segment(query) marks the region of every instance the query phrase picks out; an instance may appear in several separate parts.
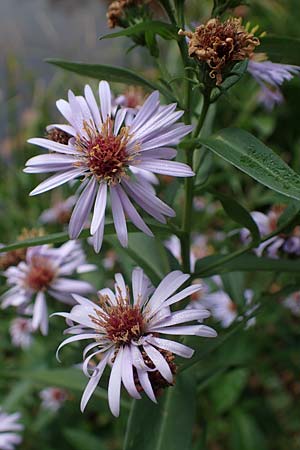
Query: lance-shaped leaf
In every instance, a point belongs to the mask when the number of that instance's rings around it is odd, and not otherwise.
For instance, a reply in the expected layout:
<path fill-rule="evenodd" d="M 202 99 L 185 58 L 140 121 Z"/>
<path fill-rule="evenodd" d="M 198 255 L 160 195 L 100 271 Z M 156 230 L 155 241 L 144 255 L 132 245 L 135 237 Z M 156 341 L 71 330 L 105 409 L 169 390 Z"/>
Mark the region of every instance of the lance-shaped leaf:
<path fill-rule="evenodd" d="M 107 39 L 125 36 L 130 37 L 140 33 L 152 32 L 150 34 L 157 35 L 161 36 L 163 39 L 170 40 L 174 39 L 179 40 L 178 29 L 175 25 L 159 21 L 152 21 L 148 20 L 129 27 L 121 31 L 100 36 L 100 40 L 103 39 Z"/>
<path fill-rule="evenodd" d="M 296 273 L 300 273 L 300 262 L 296 260 L 277 259 L 273 259 L 265 257 L 258 257 L 254 254 L 247 254 L 243 255 L 240 255 L 229 261 L 224 261 L 229 255 L 214 255 L 203 258 L 197 261 L 195 269 L 195 277 L 204 277 L 231 272 L 243 272 L 247 271 L 252 272 L 260 271 Z"/>
<path fill-rule="evenodd" d="M 300 176 L 289 167 L 277 154 L 255 137 L 244 130 L 232 128 L 227 128 L 205 139 L 199 139 L 200 142 L 216 154 L 267 187 L 288 197 L 300 200 Z"/>
<path fill-rule="evenodd" d="M 189 450 L 191 447 L 192 433 L 195 417 L 196 403 L 194 371 L 188 371 L 177 376 L 175 386 L 166 389 L 156 405 L 146 398 L 133 401 L 132 407 L 128 421 L 125 442 L 123 450 Z"/>
<path fill-rule="evenodd" d="M 225 211 L 230 218 L 237 223 L 241 225 L 249 230 L 252 236 L 253 242 L 254 245 L 258 245 L 260 241 L 260 235 L 258 227 L 256 223 L 253 219 L 249 212 L 232 197 L 210 190 L 211 193 L 220 200 Z"/>
<path fill-rule="evenodd" d="M 86 63 L 68 61 L 57 59 L 47 59 L 46 62 L 54 65 L 71 72 L 91 78 L 95 78 L 99 80 L 103 79 L 111 82 L 115 82 L 132 85 L 139 85 L 149 90 L 159 90 L 165 97 L 171 101 L 176 101 L 171 91 L 160 84 L 146 79 L 140 75 L 135 71 L 132 70 L 114 66 L 97 64 L 84 64 Z"/>

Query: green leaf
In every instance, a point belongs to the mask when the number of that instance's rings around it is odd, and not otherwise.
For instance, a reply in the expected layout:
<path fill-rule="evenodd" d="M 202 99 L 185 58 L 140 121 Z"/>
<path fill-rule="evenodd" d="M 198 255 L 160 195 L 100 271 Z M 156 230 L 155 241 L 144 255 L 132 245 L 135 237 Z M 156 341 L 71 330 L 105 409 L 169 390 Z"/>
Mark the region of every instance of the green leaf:
<path fill-rule="evenodd" d="M 272 62 L 288 64 L 295 65 L 300 65 L 300 39 L 298 39 L 287 37 L 281 37 L 267 36 L 261 39 L 261 44 L 259 47 L 259 51 L 266 53 L 268 57 Z"/>
<path fill-rule="evenodd" d="M 189 371 L 178 376 L 174 387 L 169 387 L 158 400 L 158 405 L 153 404 L 150 400 L 146 399 L 134 401 L 132 407 L 128 421 L 124 446 L 123 450 L 189 450 L 191 446 L 192 434 L 195 417 L 196 404 L 195 385 L 193 372 Z"/>
<path fill-rule="evenodd" d="M 174 25 L 167 23 L 159 21 L 153 21 L 147 20 L 142 22 L 135 25 L 129 27 L 121 31 L 104 35 L 100 37 L 100 40 L 126 36 L 130 37 L 140 33 L 145 33 L 149 32 L 153 35 L 157 34 L 166 40 L 179 39 L 178 28 Z"/>
<path fill-rule="evenodd" d="M 242 368 L 238 368 L 218 377 L 212 388 L 210 393 L 212 400 L 214 404 L 214 408 L 217 413 L 223 413 L 229 410 L 236 403 L 245 387 L 247 382 L 249 373 L 247 369 Z"/>
<path fill-rule="evenodd" d="M 165 97 L 171 101 L 177 101 L 170 90 L 159 84 L 144 78 L 135 71 L 134 71 L 120 67 L 96 64 L 89 64 L 78 62 L 67 61 L 58 59 L 48 59 L 45 61 L 61 68 L 87 77 L 94 78 L 99 80 L 103 79 L 111 82 L 115 82 L 132 85 L 139 85 L 149 90 L 159 90 Z"/>
<path fill-rule="evenodd" d="M 260 241 L 260 235 L 258 227 L 256 223 L 253 219 L 249 212 L 232 197 L 217 192 L 212 190 L 210 190 L 211 193 L 220 200 L 225 211 L 230 218 L 237 223 L 248 229 L 251 233 L 254 245 L 258 245 Z"/>
<path fill-rule="evenodd" d="M 198 260 L 195 269 L 195 277 L 204 277 L 231 272 L 238 272 L 251 271 L 255 272 L 262 271 L 269 271 L 293 273 L 300 273 L 300 261 L 295 260 L 275 259 L 264 257 L 259 257 L 254 254 L 248 253 L 250 254 L 240 255 L 229 261 L 223 262 L 224 258 L 229 255 L 214 255 Z"/>
<path fill-rule="evenodd" d="M 300 200 L 300 176 L 295 172 L 274 152 L 255 137 L 242 129 L 226 128 L 206 139 L 200 139 L 200 142 L 216 154 L 241 170 L 262 184 L 288 197 Z"/>
<path fill-rule="evenodd" d="M 94 435 L 89 432 L 84 431 L 75 429 L 65 429 L 63 433 L 65 437 L 68 442 L 72 447 L 72 449 L 77 450 L 105 450 L 108 448 L 103 443 L 100 438 Z"/>
<path fill-rule="evenodd" d="M 250 415 L 239 408 L 239 409 L 236 408 L 231 415 L 230 420 L 230 426 L 231 430 L 230 437 L 230 449 L 235 450 L 266 450 L 268 447 L 266 445 L 265 439 L 254 418 Z"/>

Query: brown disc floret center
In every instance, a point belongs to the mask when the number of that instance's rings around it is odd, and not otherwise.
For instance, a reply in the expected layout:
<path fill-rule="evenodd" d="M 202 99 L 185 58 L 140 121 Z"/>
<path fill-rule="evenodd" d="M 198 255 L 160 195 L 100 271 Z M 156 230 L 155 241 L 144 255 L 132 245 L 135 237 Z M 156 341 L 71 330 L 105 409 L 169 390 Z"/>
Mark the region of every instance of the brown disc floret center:
<path fill-rule="evenodd" d="M 91 316 L 91 319 L 95 324 L 104 329 L 108 339 L 116 344 L 122 344 L 129 343 L 133 340 L 138 340 L 143 334 L 145 327 L 145 322 L 139 305 L 132 306 L 130 303 L 128 296 L 125 300 L 120 294 L 117 298 L 117 305 L 111 306 L 106 296 L 100 296 L 100 300 L 102 311 L 95 309 L 96 316 Z"/>
<path fill-rule="evenodd" d="M 129 162 L 134 156 L 134 154 L 127 152 L 127 145 L 130 139 L 129 128 L 125 126 L 122 127 L 116 136 L 113 131 L 114 123 L 109 117 L 106 122 L 102 126 L 101 131 L 92 129 L 86 124 L 85 130 L 88 137 L 83 139 L 77 139 L 77 146 L 84 154 L 86 163 L 91 173 L 100 181 L 104 181 L 110 184 L 114 184 L 120 182 L 121 178 L 126 174 Z"/>
<path fill-rule="evenodd" d="M 42 290 L 46 289 L 56 276 L 55 271 L 48 259 L 42 256 L 33 256 L 31 261 L 30 268 L 26 278 L 26 285 L 30 288 L 36 291 Z"/>

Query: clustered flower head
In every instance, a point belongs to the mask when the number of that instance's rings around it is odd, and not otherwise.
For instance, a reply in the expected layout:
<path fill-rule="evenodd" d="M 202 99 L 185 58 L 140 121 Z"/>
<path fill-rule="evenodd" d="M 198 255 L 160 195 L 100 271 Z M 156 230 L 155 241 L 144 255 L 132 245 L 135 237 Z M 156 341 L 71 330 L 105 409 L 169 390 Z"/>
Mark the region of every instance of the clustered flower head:
<path fill-rule="evenodd" d="M 19 432 L 23 430 L 23 425 L 19 423 L 20 413 L 8 414 L 4 412 L 0 405 L 0 450 L 14 450 L 16 446 L 20 444 L 22 440 L 21 436 L 20 436 Z"/>
<path fill-rule="evenodd" d="M 115 416 L 119 416 L 121 383 L 133 398 L 140 399 L 142 391 L 155 403 L 156 395 L 161 388 L 172 385 L 176 367 L 173 362 L 175 354 L 185 358 L 191 358 L 193 350 L 187 346 L 175 341 L 160 337 L 161 334 L 185 336 L 190 335 L 209 337 L 216 337 L 216 332 L 211 328 L 201 324 L 185 324 L 189 322 L 201 320 L 209 316 L 209 312 L 205 310 L 184 310 L 171 312 L 171 306 L 202 288 L 201 285 L 192 285 L 175 294 L 176 290 L 189 279 L 189 275 L 174 271 L 167 275 L 154 290 L 142 269 L 137 268 L 132 272 L 132 298 L 121 274 L 115 275 L 115 294 L 111 289 L 106 288 L 99 291 L 99 302 L 95 303 L 86 298 L 76 295 L 74 297 L 78 304 L 74 306 L 70 313 L 57 313 L 73 324 L 66 332 L 75 335 L 68 338 L 59 346 L 58 351 L 65 345 L 80 340 L 93 340 L 86 347 L 83 354 L 84 359 L 83 370 L 90 379 L 83 394 L 81 402 L 81 410 L 85 409 L 86 405 L 97 386 L 107 365 L 112 366 L 108 387 L 108 398 L 110 409 Z M 89 363 L 93 360 L 97 359 L 93 366 Z"/>
<path fill-rule="evenodd" d="M 152 233 L 129 198 L 159 222 L 166 223 L 165 217 L 173 217 L 176 213 L 155 195 L 153 187 L 136 177 L 136 170 L 141 169 L 151 175 L 155 173 L 179 177 L 187 177 L 195 175 L 190 167 L 185 164 L 171 160 L 176 156 L 176 150 L 172 147 L 179 143 L 181 139 L 191 131 L 193 127 L 180 123 L 176 123 L 184 111 L 176 111 L 176 104 L 160 105 L 158 92 L 153 92 L 140 108 L 129 126 L 126 123 L 127 108 L 113 108 L 111 91 L 108 82 L 102 81 L 99 85 L 100 108 L 89 85 L 85 87 L 85 96 L 75 96 L 71 90 L 68 95 L 68 102 L 62 99 L 57 102 L 58 109 L 70 124 L 54 125 L 71 136 L 67 144 L 44 138 L 29 139 L 29 142 L 47 149 L 51 152 L 31 158 L 26 164 L 25 173 L 40 173 L 57 172 L 32 191 L 31 195 L 40 194 L 72 180 L 81 179 L 83 184 L 81 193 L 74 207 L 69 224 L 69 234 L 71 239 L 76 239 L 87 222 L 92 209 L 93 213 L 90 229 L 93 240 L 95 251 L 100 251 L 103 239 L 106 206 L 109 193 L 113 220 L 117 235 L 121 244 L 127 247 L 128 241 L 126 215 L 137 228 L 152 237 Z"/>
<path fill-rule="evenodd" d="M 74 303 L 71 294 L 72 293 L 84 294 L 95 291 L 91 284 L 85 281 L 69 278 L 74 274 L 94 270 L 94 266 L 86 264 L 85 255 L 78 242 L 68 241 L 59 248 L 53 248 L 48 245 L 27 248 L 25 260 L 20 262 L 17 266 L 11 266 L 4 273 L 10 289 L 0 297 L 1 307 L 4 308 L 11 306 L 17 307 L 21 312 L 26 313 L 32 309 L 32 330 L 40 329 L 41 333 L 45 335 L 48 333 L 48 314 L 46 293 L 57 300 L 70 304 Z"/>
<path fill-rule="evenodd" d="M 209 68 L 209 74 L 211 78 L 216 80 L 216 85 L 220 85 L 223 80 L 224 71 L 232 67 L 232 64 L 252 57 L 253 53 L 260 42 L 258 38 L 251 32 L 247 31 L 240 18 L 230 18 L 222 23 L 219 18 L 214 18 L 196 28 L 194 32 L 189 32 L 180 30 L 178 34 L 186 36 L 189 40 L 189 55 L 199 61 L 207 64 Z"/>

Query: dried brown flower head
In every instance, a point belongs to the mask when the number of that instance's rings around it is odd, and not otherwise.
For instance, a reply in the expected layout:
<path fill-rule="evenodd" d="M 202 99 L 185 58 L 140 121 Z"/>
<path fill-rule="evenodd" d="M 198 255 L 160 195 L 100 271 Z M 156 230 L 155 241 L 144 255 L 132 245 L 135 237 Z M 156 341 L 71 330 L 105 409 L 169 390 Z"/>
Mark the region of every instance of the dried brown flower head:
<path fill-rule="evenodd" d="M 69 140 L 72 136 L 66 132 L 55 127 L 54 128 L 48 129 L 47 128 L 47 133 L 46 137 L 50 140 L 66 145 L 67 145 Z"/>
<path fill-rule="evenodd" d="M 223 80 L 223 74 L 224 70 L 231 63 L 251 58 L 255 49 L 260 43 L 259 39 L 256 37 L 243 26 L 241 18 L 228 18 L 225 22 L 221 22 L 217 17 L 209 20 L 206 24 L 198 26 L 194 32 L 186 32 L 180 29 L 179 34 L 189 37 L 189 55 L 200 61 L 204 62 L 209 66 L 210 70 L 209 74 L 212 79 L 216 79 L 216 85 L 220 85 Z"/>
<path fill-rule="evenodd" d="M 129 19 L 130 15 L 130 10 L 133 9 L 133 22 L 135 22 L 135 16 L 139 10 L 142 14 L 143 7 L 148 4 L 152 0 L 114 0 L 109 6 L 106 15 L 109 28 L 121 27 L 125 28 L 133 24 Z"/>
<path fill-rule="evenodd" d="M 0 270 L 4 270 L 11 266 L 15 266 L 25 259 L 26 257 L 27 248 L 19 248 L 21 249 L 14 250 L 1 254 L 0 255 Z M 23 229 L 20 235 L 17 237 L 17 241 L 23 241 L 25 240 L 43 236 L 45 234 L 43 229 L 33 229 L 29 230 L 27 229 Z"/>

